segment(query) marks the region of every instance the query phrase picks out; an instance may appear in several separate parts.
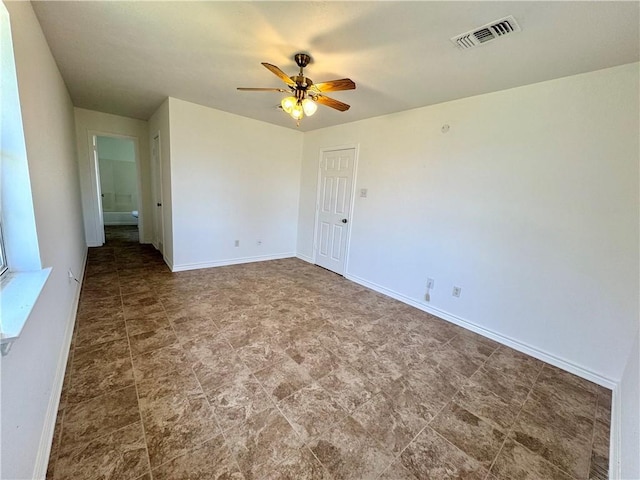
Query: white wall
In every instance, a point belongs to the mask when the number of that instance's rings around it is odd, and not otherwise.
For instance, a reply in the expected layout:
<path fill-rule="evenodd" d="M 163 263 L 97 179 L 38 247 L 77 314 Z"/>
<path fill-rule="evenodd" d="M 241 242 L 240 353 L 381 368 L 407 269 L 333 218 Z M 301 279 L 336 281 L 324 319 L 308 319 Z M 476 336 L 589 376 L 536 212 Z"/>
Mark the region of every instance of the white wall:
<path fill-rule="evenodd" d="M 99 158 L 101 191 L 103 212 L 130 212 L 138 209 L 137 192 L 137 175 L 135 163 L 105 158 Z"/>
<path fill-rule="evenodd" d="M 144 121 L 75 107 L 75 115 L 77 146 L 84 218 L 84 224 L 87 242 L 88 246 L 97 246 L 101 244 L 98 232 L 99 207 L 91 174 L 93 168 L 93 160 L 90 145 L 90 132 L 126 136 L 136 138 L 139 151 L 141 189 L 140 193 L 141 205 L 141 243 L 150 243 L 152 236 L 152 225 L 151 216 L 153 212 L 151 204 L 150 157 L 148 140 L 149 136 L 148 123 Z"/>
<path fill-rule="evenodd" d="M 296 245 L 302 133 L 183 101 L 169 98 L 170 129 L 172 218 L 173 226 L 173 269 L 186 269 L 295 255 Z M 234 246 L 235 239 L 240 241 L 239 247 Z"/>
<path fill-rule="evenodd" d="M 81 213 L 78 167 L 76 158 L 73 108 L 66 88 L 29 2 L 6 2 L 11 20 L 19 90 L 40 255 L 43 267 L 52 267 L 52 272 L 20 336 L 7 356 L 1 358 L 1 458 L 0 477 L 4 479 L 32 479 L 37 458 L 46 465 L 48 451 L 38 451 L 42 443 L 46 449 L 50 445 L 62 376 L 70 339 L 79 289 L 78 284 L 68 280 L 66 271 L 70 268 L 78 275 L 83 269 L 86 250 Z"/>
<path fill-rule="evenodd" d="M 608 385 L 620 380 L 638 321 L 639 264 L 638 189 L 639 128 L 638 63 L 604 70 L 305 133 L 300 205 L 298 253 L 312 258 L 318 153 L 320 148 L 352 143 L 360 143 L 356 189 L 368 188 L 368 198 L 356 198 L 347 275 L 415 303 L 435 309 L 542 354 Z M 430 305 L 423 301 L 427 276 L 436 279 Z M 450 295 L 454 284 L 463 288 L 459 300 Z M 451 125 L 448 133 L 440 132 L 443 124 Z"/>
<path fill-rule="evenodd" d="M 640 477 L 640 341 L 637 333 L 634 344 L 618 389 L 620 412 L 620 454 L 619 452 L 621 479 L 636 480 Z"/>
<path fill-rule="evenodd" d="M 163 256 L 165 261 L 170 268 L 173 264 L 172 212 L 171 169 L 171 140 L 169 114 L 169 99 L 166 99 L 158 108 L 154 113 L 149 120 L 149 145 L 153 145 L 153 139 L 156 135 L 160 134 L 160 150 L 159 154 L 161 163 L 162 177 L 162 215 L 164 226 L 164 234 L 161 242 L 163 246 L 156 245 L 162 249 Z M 152 199 L 152 208 L 158 208 L 155 204 L 157 199 Z M 153 177 L 149 181 L 154 182 Z"/>

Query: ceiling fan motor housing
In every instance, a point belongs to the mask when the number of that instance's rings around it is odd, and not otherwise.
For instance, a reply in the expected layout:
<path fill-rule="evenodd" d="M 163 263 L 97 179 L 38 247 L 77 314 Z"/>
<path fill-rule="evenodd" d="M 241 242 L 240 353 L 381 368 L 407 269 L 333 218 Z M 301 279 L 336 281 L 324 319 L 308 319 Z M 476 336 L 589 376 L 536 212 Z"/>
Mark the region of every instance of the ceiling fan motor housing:
<path fill-rule="evenodd" d="M 296 75 L 298 76 L 294 76 L 290 77 L 291 79 L 295 84 L 296 85 L 292 88 L 306 90 L 309 88 L 313 85 L 313 81 L 309 78 L 302 75 Z"/>
<path fill-rule="evenodd" d="M 300 68 L 304 68 L 305 67 L 310 63 L 311 59 L 311 58 L 308 54 L 302 53 L 299 53 L 295 54 L 294 59 L 296 63 Z"/>

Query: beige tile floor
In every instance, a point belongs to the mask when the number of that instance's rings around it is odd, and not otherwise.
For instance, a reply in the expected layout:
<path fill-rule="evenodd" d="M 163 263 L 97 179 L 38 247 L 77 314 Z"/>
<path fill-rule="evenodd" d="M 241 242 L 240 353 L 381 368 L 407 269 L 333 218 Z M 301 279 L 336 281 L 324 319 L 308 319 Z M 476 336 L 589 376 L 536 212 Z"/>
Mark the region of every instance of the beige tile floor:
<path fill-rule="evenodd" d="M 607 479 L 611 391 L 348 281 L 339 276 L 296 259 L 289 259 L 171 274 L 152 247 L 137 244 L 135 229 L 109 228 L 105 247 L 90 249 L 71 352 L 67 368 L 47 479 L 394 479 Z"/>

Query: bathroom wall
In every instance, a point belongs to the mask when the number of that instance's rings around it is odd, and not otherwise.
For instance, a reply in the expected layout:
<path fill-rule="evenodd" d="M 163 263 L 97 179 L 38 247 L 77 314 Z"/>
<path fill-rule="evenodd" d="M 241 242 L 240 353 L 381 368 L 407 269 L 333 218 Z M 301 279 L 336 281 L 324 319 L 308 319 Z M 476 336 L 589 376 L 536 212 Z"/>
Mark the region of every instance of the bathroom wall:
<path fill-rule="evenodd" d="M 137 218 L 130 213 L 138 208 L 138 179 L 136 163 L 135 143 L 131 139 L 112 137 L 98 136 L 97 140 L 103 216 L 103 224 L 108 225 L 137 225 Z"/>

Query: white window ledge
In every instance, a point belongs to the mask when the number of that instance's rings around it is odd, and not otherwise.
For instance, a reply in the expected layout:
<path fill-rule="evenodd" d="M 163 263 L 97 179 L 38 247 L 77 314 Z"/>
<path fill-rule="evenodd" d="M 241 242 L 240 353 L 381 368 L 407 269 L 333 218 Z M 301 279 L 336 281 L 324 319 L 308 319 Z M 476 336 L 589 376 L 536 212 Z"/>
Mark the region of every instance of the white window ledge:
<path fill-rule="evenodd" d="M 51 272 L 51 267 L 42 270 L 27 272 L 11 272 L 4 275 L 0 284 L 0 352 L 5 356 L 10 349 L 13 342 L 19 337 L 26 322 Z"/>

